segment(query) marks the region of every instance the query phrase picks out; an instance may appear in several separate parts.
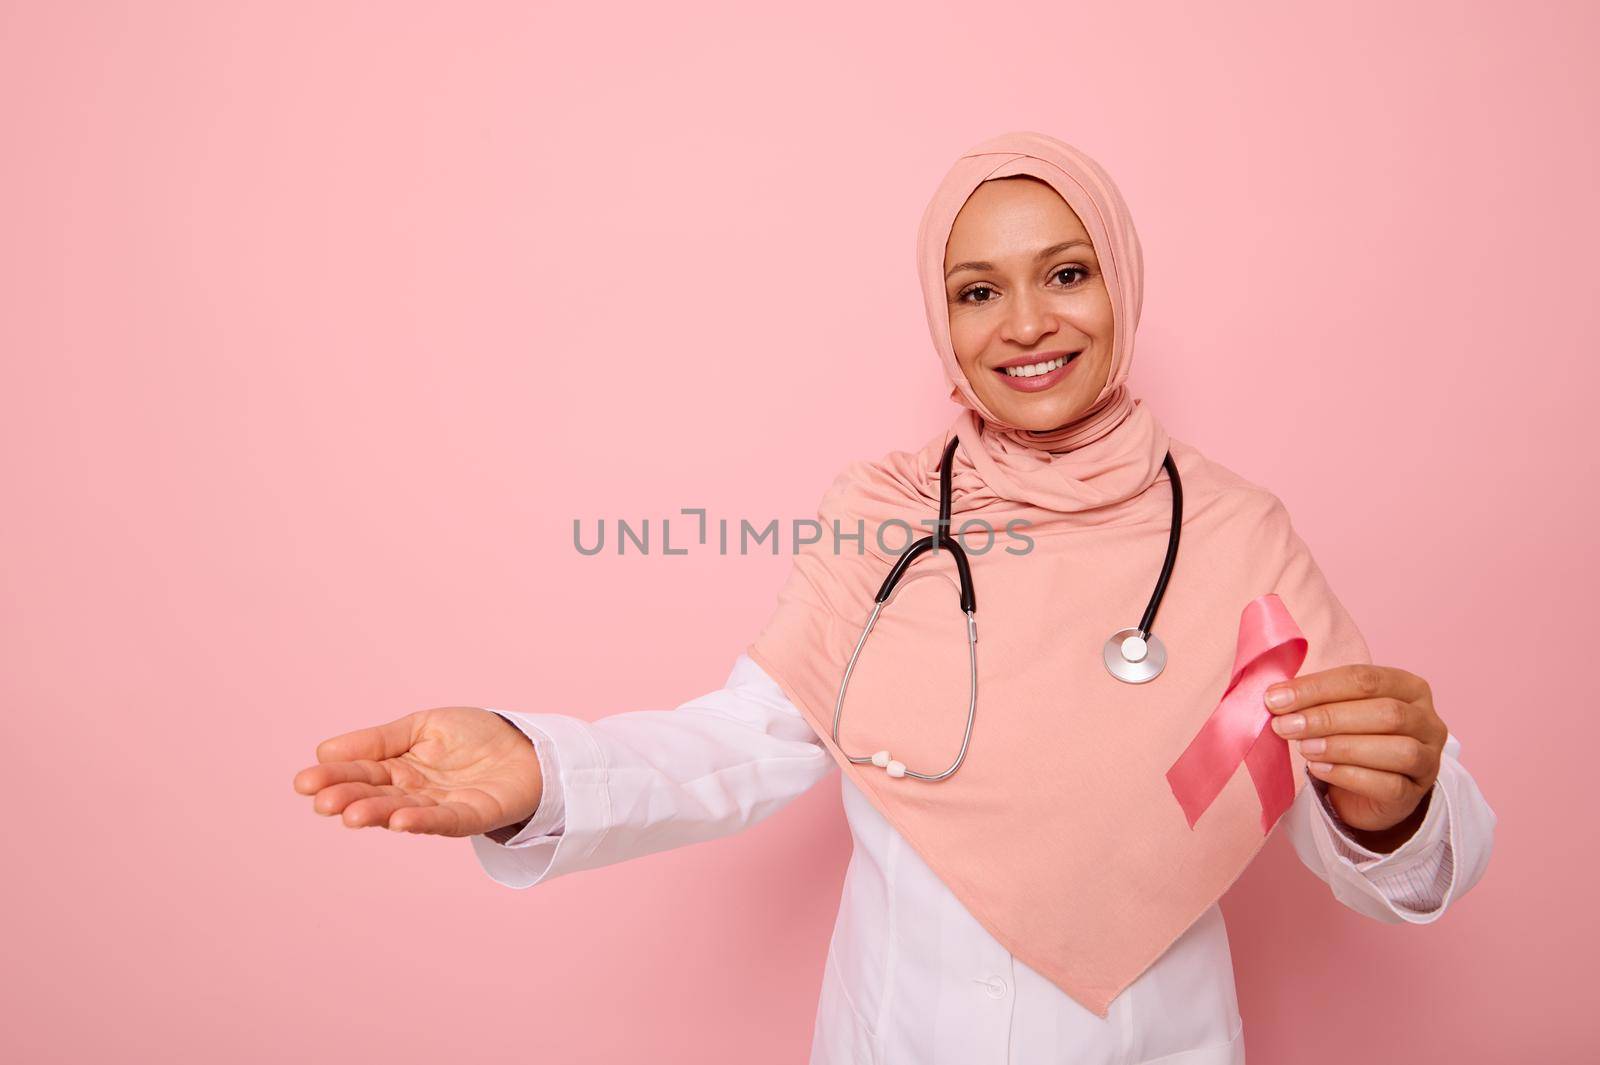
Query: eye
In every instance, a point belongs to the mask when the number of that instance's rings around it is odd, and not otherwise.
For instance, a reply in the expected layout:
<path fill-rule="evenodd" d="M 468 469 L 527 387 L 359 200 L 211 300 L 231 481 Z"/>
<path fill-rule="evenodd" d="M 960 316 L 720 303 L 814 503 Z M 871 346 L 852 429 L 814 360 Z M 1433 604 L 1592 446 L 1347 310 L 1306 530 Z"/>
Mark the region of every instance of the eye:
<path fill-rule="evenodd" d="M 961 291 L 955 298 L 955 302 L 973 304 L 992 302 L 995 294 L 994 288 L 986 283 L 978 283 Z M 1090 272 L 1087 268 L 1077 265 L 1063 266 L 1052 272 L 1050 277 L 1054 279 L 1059 278 L 1063 275 L 1076 275 L 1073 279 L 1062 282 L 1061 287 L 1075 287 L 1090 276 Z M 984 294 L 980 299 L 979 292 Z"/>

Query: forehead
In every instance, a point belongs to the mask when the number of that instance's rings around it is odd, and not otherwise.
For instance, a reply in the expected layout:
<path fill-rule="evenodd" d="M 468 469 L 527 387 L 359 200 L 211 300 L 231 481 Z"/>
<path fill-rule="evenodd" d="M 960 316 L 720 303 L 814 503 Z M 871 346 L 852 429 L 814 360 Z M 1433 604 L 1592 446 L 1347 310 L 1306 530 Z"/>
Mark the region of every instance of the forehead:
<path fill-rule="evenodd" d="M 974 256 L 991 259 L 1016 254 L 1029 254 L 1035 250 L 1072 238 L 1088 239 L 1087 231 L 1078 216 L 1054 188 L 1041 179 L 1022 175 L 984 181 L 974 189 L 956 216 L 946 247 L 945 259 L 947 264 L 957 256 Z"/>

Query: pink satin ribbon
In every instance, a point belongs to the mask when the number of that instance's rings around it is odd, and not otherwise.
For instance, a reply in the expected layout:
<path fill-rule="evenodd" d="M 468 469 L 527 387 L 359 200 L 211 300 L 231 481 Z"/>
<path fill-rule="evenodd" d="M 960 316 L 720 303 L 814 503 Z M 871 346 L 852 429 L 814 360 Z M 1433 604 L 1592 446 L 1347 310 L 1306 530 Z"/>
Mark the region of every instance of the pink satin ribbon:
<path fill-rule="evenodd" d="M 1269 727 L 1273 715 L 1262 702 L 1269 685 L 1294 677 L 1307 655 L 1308 643 L 1278 595 L 1269 592 L 1250 601 L 1242 611 L 1233 676 L 1221 700 L 1180 757 L 1165 775 L 1192 829 L 1243 761 L 1248 767 L 1262 806 L 1261 829 L 1266 835 L 1294 800 L 1294 783 L 1288 742 Z"/>

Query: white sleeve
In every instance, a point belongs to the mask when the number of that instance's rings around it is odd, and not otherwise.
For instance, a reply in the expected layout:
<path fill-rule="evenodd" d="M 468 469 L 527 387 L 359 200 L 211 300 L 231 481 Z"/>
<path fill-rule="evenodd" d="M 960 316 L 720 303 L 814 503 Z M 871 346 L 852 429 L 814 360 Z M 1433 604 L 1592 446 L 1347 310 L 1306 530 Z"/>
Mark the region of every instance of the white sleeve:
<path fill-rule="evenodd" d="M 1438 776 L 1428 799 L 1428 811 L 1415 833 L 1392 853 L 1384 854 L 1370 850 L 1352 838 L 1325 797 L 1326 783 L 1310 776 L 1285 818 L 1289 837 L 1302 863 L 1330 886 L 1335 897 L 1350 908 L 1383 922 L 1425 924 L 1438 919 L 1454 899 L 1466 893 L 1482 876 L 1489 859 L 1497 817 L 1459 759 L 1460 741 L 1447 733 Z"/>
<path fill-rule="evenodd" d="M 808 722 L 753 659 L 740 654 L 724 687 L 673 709 L 626 712 L 591 721 L 564 714 L 497 711 L 533 739 L 545 776 L 540 808 L 529 823 L 503 844 L 488 835 L 470 836 L 473 852 L 488 875 L 511 888 L 527 888 L 554 877 L 735 833 L 767 817 L 825 777 L 835 764 Z"/>

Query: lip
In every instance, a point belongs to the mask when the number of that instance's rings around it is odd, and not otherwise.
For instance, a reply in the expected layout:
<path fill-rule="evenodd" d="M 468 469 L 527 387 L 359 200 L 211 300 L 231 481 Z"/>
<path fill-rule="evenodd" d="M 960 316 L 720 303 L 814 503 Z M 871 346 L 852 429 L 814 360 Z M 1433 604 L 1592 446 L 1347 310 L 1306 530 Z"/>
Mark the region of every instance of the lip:
<path fill-rule="evenodd" d="M 1024 392 L 1038 392 L 1052 387 L 1066 376 L 1076 365 L 1082 352 L 1044 352 L 1018 357 L 992 367 L 993 372 L 1007 385 L 1016 390 Z M 1028 377 L 1016 377 L 1003 372 L 1006 367 L 1026 366 L 1065 356 L 1070 357 L 1064 365 L 1047 373 Z"/>

